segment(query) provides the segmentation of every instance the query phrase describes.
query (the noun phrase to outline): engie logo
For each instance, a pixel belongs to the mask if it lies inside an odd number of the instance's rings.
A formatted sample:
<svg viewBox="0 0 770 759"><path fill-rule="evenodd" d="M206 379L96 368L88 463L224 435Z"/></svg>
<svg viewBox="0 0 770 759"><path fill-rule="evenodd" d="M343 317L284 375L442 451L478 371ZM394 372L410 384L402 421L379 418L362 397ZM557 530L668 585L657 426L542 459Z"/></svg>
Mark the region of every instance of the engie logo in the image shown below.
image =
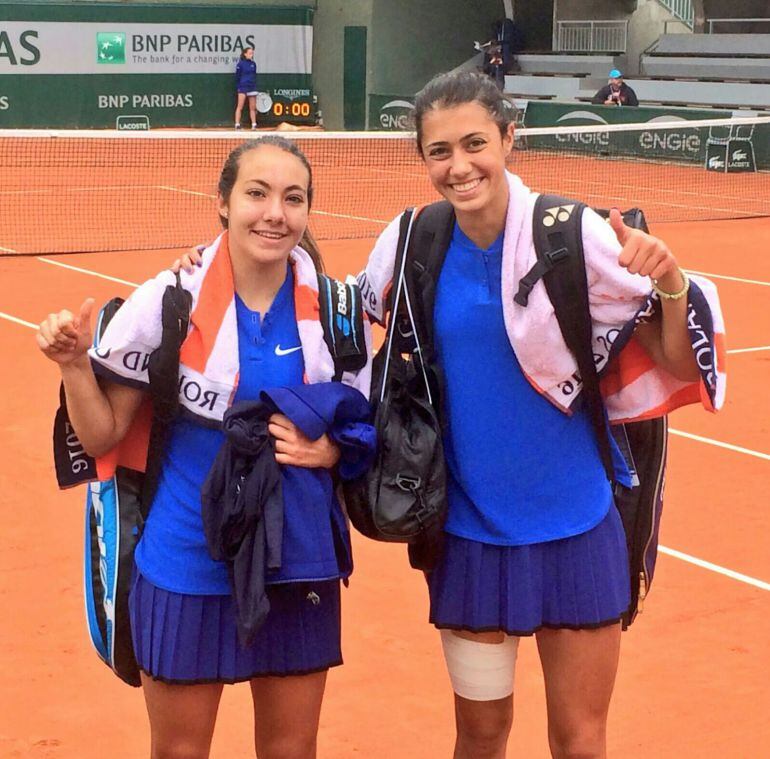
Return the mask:
<svg viewBox="0 0 770 759"><path fill-rule="evenodd" d="M640 133L639 144L643 150L671 153L698 154L701 148L701 138L697 133L661 130L654 132L650 131Z"/></svg>
<svg viewBox="0 0 770 759"><path fill-rule="evenodd" d="M97 63L102 64L125 64L126 38L125 33L106 33L100 32L96 34L97 58Z"/></svg>
<svg viewBox="0 0 770 759"><path fill-rule="evenodd" d="M388 102L381 107L379 116L380 126L386 130L410 130L410 117L415 106L408 101L396 99Z"/></svg>

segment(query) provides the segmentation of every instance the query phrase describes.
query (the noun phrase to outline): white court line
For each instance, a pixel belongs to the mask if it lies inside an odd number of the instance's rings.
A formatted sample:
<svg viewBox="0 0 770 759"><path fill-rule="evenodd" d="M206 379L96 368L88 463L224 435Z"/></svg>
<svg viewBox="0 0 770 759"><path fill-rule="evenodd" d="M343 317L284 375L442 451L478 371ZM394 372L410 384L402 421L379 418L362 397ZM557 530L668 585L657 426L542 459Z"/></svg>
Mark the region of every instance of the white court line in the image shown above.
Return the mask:
<svg viewBox="0 0 770 759"><path fill-rule="evenodd" d="M770 462L770 454L768 454L743 447L708 438L694 434L671 428L668 429L671 434L683 437L707 444L765 460Z"/></svg>
<svg viewBox="0 0 770 759"><path fill-rule="evenodd" d="M68 192L72 193L81 192L89 192L107 190L124 190L169 189L165 187L156 185L131 185L121 184L119 185L100 185L91 187L85 186L69 186L63 187L57 186L45 188L18 190L0 190L0 196L13 195L22 195L47 194Z"/></svg>
<svg viewBox="0 0 770 759"><path fill-rule="evenodd" d="M687 273L720 279L744 283L770 287L770 282L757 280L740 278L717 274L686 269Z"/></svg>
<svg viewBox="0 0 770 759"><path fill-rule="evenodd" d="M162 189L174 192L179 192L179 193L205 197L210 198L216 198L216 195L208 193L204 193L171 186L156 186L157 189Z"/></svg>
<svg viewBox="0 0 770 759"><path fill-rule="evenodd" d="M391 220L384 220L357 216L316 210L312 210L310 215L315 214L340 218L363 221L385 225L389 224Z"/></svg>
<svg viewBox="0 0 770 759"><path fill-rule="evenodd" d="M81 273L97 277L110 281L134 287L138 287L140 283L137 283L114 277L76 266L66 264L44 257L36 257L39 261Z"/></svg>
<svg viewBox="0 0 770 759"><path fill-rule="evenodd" d="M766 346L761 346L749 348L728 350L727 353L729 355L756 352L770 350L770 345Z"/></svg>
<svg viewBox="0 0 770 759"><path fill-rule="evenodd" d="M31 323L0 311L0 317L7 320L36 330L38 329L39 325Z"/></svg>
<svg viewBox="0 0 770 759"><path fill-rule="evenodd" d="M659 544L658 549L660 552L686 562L716 573L721 574L730 578L753 586L766 591L770 590L770 583L734 571L668 547Z"/></svg>
<svg viewBox="0 0 770 759"><path fill-rule="evenodd" d="M374 223L385 225L389 224L391 220L384 220L338 213L328 212L312 209L311 214L321 215L360 221L364 221ZM164 189L170 191L212 198L217 196L208 194L171 186L158 186L159 189Z"/></svg>
<svg viewBox="0 0 770 759"><path fill-rule="evenodd" d="M16 250L0 246L0 251L1 251L9 253L17 253L17 251Z"/></svg>

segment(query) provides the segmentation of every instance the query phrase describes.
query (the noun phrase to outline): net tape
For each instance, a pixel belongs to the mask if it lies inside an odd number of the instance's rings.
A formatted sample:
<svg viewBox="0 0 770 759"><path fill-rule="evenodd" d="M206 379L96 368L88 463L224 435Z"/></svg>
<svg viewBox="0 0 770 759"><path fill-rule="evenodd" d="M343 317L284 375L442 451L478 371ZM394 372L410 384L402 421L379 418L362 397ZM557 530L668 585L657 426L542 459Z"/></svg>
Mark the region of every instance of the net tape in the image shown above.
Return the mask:
<svg viewBox="0 0 770 759"><path fill-rule="evenodd" d="M179 248L211 240L219 231L216 209L216 184L225 156L245 139L241 132L140 132L0 130L0 255ZM534 190L573 196L597 207L642 207L651 223L770 216L770 118L756 118L653 122L643 124L517 129L509 166ZM297 143L313 165L315 193L310 229L319 240L376 236L405 206L437 200L411 133L279 133Z"/></svg>

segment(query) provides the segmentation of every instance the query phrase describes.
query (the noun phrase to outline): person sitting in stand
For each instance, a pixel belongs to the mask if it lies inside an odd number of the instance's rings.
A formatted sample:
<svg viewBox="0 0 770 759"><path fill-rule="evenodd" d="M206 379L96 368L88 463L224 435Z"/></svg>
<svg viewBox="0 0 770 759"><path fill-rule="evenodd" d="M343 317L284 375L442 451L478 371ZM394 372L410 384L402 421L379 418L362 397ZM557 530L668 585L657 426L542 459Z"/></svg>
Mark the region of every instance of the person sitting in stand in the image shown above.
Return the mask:
<svg viewBox="0 0 770 759"><path fill-rule="evenodd" d="M621 106L638 106L639 102L636 94L633 89L626 84L623 80L623 75L618 69L614 69L609 72L609 77L608 84L599 90L592 99L592 104L599 104Z"/></svg>

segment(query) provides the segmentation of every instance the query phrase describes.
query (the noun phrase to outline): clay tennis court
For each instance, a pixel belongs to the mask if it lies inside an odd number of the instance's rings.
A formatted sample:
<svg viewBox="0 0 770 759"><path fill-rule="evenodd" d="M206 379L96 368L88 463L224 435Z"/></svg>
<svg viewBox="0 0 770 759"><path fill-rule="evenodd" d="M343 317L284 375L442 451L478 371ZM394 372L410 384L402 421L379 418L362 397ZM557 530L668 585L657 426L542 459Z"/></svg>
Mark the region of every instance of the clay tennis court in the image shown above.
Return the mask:
<svg viewBox="0 0 770 759"><path fill-rule="evenodd" d="M672 415L668 479L656 577L642 614L624 636L619 675L609 721L609 755L634 759L654 757L744 758L763 755L770 740L768 669L770 642L766 627L770 613L767 490L770 459L770 218L655 224L652 231L667 240L687 270L713 274L720 289L727 327L729 384L726 408L715 417L693 407ZM122 684L96 657L87 638L82 596L83 490L57 491L51 453L51 425L57 403L58 369L37 350L33 328L51 310L77 307L87 295L101 302L116 294L123 295L172 261L176 251L126 252L48 257L0 257L0 303L2 455L0 473L4 538L0 561L2 708L0 712L0 757L141 757L149 754L149 731L141 692ZM319 737L320 758L403 759L450 756L454 738L452 697L436 631L427 624L427 595L421 575L409 569L403 547L373 543L354 535L356 570L343 597L343 650L347 664L330 672ZM544 692L533 639L521 645L516 684L516 717L509 750L510 757L547 757ZM211 754L219 759L253 756L250 692L246 684L225 688ZM331 274L339 276L362 267L372 239L326 241L321 245ZM72 220L52 217L40 221L39 233L47 236ZM13 212L33 212L37 202L30 198ZM15 249L16 241L0 239L0 248Z"/></svg>

